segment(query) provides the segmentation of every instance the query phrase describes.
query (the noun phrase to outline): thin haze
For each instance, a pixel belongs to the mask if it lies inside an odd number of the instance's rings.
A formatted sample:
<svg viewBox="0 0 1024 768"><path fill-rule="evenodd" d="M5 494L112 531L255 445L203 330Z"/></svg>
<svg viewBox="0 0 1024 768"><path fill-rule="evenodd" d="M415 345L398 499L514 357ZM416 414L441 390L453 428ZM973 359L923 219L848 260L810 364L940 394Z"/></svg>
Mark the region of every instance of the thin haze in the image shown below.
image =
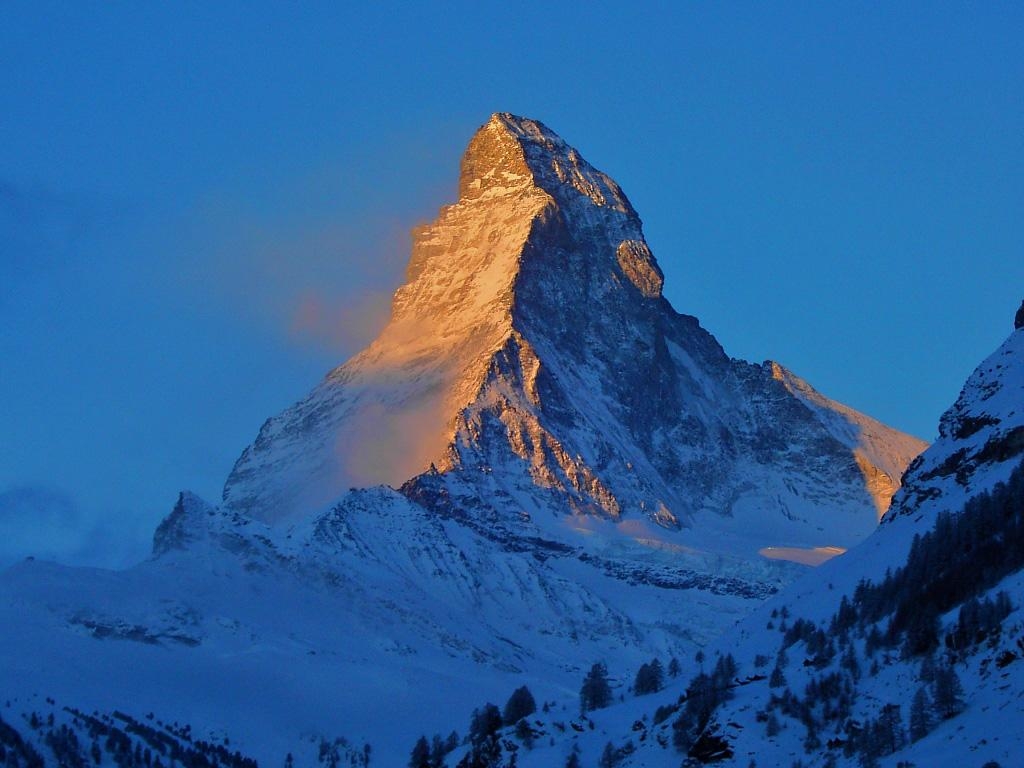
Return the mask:
<svg viewBox="0 0 1024 768"><path fill-rule="evenodd" d="M454 199L458 159L471 134L493 111L506 110L543 120L621 184L645 220L648 239L666 275L666 293L678 310L696 315L735 357L779 360L828 395L926 439L974 365L1006 336L1024 287L1020 213L1024 195L1021 31L1024 12L1019 5L860 7L649 4L574 12L545 3L520 3L515 11L479 4L291 8L256 4L109 5L8 3L0 27L0 269L0 425L0 530L6 543L0 563L31 552L76 562L122 563L145 554L149 533L184 487L215 501L232 463L265 418L291 403L372 336L404 271L409 229Z"/></svg>

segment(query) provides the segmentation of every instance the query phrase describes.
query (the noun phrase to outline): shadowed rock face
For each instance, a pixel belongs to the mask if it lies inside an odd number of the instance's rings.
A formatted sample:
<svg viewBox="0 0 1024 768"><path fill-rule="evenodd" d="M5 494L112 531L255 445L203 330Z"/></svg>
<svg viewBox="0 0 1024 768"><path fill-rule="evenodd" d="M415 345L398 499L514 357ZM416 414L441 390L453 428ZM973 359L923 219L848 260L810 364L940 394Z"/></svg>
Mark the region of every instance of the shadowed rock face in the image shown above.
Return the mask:
<svg viewBox="0 0 1024 768"><path fill-rule="evenodd" d="M870 530L884 511L904 469L925 444L829 400L776 363L754 365L731 359L695 318L676 313L662 295L663 275L643 236L641 221L619 186L538 121L497 113L473 136L462 162L458 203L444 208L434 223L416 230L406 283L395 292L391 322L374 343L327 377L307 398L265 424L254 444L243 452L225 486L225 506L270 522L306 518L353 487L385 482L420 500L446 498L445 505L509 531L533 530L542 516L590 515L615 520L638 518L671 530L697 523L702 512L720 521L741 512L824 533L818 544L847 545Z"/></svg>

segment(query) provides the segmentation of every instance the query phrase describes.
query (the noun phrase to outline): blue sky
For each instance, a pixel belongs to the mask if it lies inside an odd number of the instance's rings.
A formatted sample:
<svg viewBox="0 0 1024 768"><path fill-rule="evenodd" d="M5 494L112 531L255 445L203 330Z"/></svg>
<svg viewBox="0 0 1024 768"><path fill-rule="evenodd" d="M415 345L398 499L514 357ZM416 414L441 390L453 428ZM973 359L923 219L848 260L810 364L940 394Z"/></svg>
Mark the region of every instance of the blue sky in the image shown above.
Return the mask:
<svg viewBox="0 0 1024 768"><path fill-rule="evenodd" d="M779 360L830 396L927 439L970 370L1006 336L1024 291L1024 59L1019 51L1024 22L1021 4L902 4L893 8L839 3L591 4L585 11L540 3L351 4L51 4L5 3L0 13L0 355L0 534L39 519L37 541L7 544L0 561L31 550L70 561L121 563L143 554L152 529L183 487L215 500L230 466L265 418L291 403L369 338L408 255L408 230L454 199L459 157L473 131L495 110L541 119L619 181L644 219L648 239L666 274L666 293L678 310L698 316L734 357Z"/></svg>

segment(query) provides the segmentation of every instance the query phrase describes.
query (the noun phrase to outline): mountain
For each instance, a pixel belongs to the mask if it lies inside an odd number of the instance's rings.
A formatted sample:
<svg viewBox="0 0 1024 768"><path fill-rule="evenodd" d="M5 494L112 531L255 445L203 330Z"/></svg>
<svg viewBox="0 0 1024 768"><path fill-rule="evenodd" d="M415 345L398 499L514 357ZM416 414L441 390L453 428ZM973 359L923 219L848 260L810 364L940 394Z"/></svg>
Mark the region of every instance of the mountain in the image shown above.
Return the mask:
<svg viewBox="0 0 1024 768"><path fill-rule="evenodd" d="M940 420L940 438L910 465L882 525L865 542L816 569L767 602L705 649L706 663L692 661L656 695L634 696L622 684L625 702L582 716L570 708L531 721L536 748L529 750L514 736L505 741L506 755L516 750L519 766L565 765L575 751L585 766L608 752L612 765L656 767L713 763L725 766L829 766L846 765L1015 767L1024 746L1024 527L1024 324L1018 311L1014 332L971 374L957 400ZM617 677L628 684L635 669Z"/></svg>
<svg viewBox="0 0 1024 768"><path fill-rule="evenodd" d="M645 537L688 527L687 546L729 541L718 552L753 557L763 545L849 546L872 530L898 485L900 473L925 444L830 400L776 362L754 365L731 359L695 318L676 313L662 295L662 273L645 241L639 217L620 187L539 122L498 113L475 134L462 161L459 201L416 232L406 283L395 293L391 321L371 346L331 373L307 398L267 422L237 462L224 488L224 508L272 523L300 521L341 497L349 487L385 482L427 508L484 521L504 535L566 537L564 528L600 520L645 530Z"/></svg>
<svg viewBox="0 0 1024 768"><path fill-rule="evenodd" d="M875 529L904 469L925 445L827 398L777 363L752 364L731 359L695 318L676 313L662 295L662 273L644 240L639 217L619 187L541 123L499 113L475 134L463 159L459 201L415 234L406 283L395 294L390 324L368 348L334 371L302 401L266 423L228 477L220 507L185 492L155 533L152 558L119 573L24 561L0 576L0 622L19 631L0 634L0 666L18 723L55 715L55 724L29 738L45 751L51 729L102 733L74 712L96 712L107 728L158 722L169 739L235 745L265 765L291 754L299 764L366 759L365 744L382 765L401 765L419 732L449 732L453 717L526 684L542 701L574 701L584 671L598 658L625 669L655 655L688 657L814 563L851 546Z"/></svg>

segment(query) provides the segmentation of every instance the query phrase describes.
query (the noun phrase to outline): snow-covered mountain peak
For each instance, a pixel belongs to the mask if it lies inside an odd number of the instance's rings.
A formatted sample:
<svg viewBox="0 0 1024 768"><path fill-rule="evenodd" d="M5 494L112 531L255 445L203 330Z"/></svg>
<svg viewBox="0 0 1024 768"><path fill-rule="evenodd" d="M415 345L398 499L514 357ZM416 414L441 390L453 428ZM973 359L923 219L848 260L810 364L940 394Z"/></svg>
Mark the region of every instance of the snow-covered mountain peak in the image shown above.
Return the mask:
<svg viewBox="0 0 1024 768"><path fill-rule="evenodd" d="M660 299L663 276L642 236L640 221L616 183L585 161L578 152L539 122L502 113L494 115L473 137L463 159L459 201L442 209L436 221L413 231L413 249L404 284L394 294L390 322L370 347L336 370L301 404L265 424L256 442L240 458L226 485L224 498L229 508L269 520L287 518L322 507L350 487L386 483L396 487L432 465L447 471L459 460L453 445L461 410L478 399L486 379L513 346L527 369L539 360L534 348L541 337L555 346L579 346L580 339L565 339L585 316L603 315L611 326L625 327L630 319L620 311L625 304ZM543 318L553 306L562 322L554 325Z"/></svg>
<svg viewBox="0 0 1024 768"><path fill-rule="evenodd" d="M228 510L272 522L312 519L354 487L387 484L437 512L483 520L503 537L545 536L577 543L578 516L655 526L642 540L670 550L679 543L659 539L689 527L702 529L701 543L688 539L695 566L707 567L702 545L761 567L764 546L847 547L869 533L886 507L906 465L925 445L825 397L776 363L766 367L731 359L695 318L677 313L662 296L663 275L643 235L641 221L616 183L540 122L499 112L476 132L463 158L460 198L429 225L416 229L406 283L395 292L391 321L371 346L332 372L307 398L266 423L229 476L223 496Z"/></svg>

